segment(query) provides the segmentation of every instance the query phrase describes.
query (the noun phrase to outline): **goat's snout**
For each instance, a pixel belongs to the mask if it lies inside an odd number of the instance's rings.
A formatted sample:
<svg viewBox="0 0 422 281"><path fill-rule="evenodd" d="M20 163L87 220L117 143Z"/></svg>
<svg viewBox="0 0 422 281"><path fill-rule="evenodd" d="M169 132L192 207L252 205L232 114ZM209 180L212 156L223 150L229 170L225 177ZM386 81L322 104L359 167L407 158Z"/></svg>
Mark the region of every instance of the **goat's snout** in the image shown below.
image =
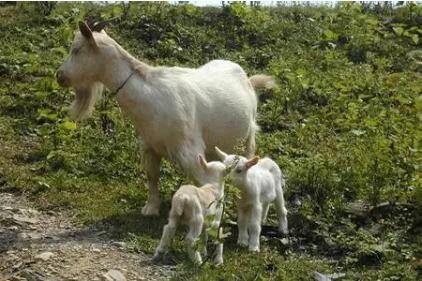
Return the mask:
<svg viewBox="0 0 422 281"><path fill-rule="evenodd" d="M69 86L69 81L62 70L58 70L56 73L56 78L59 85L65 87Z"/></svg>

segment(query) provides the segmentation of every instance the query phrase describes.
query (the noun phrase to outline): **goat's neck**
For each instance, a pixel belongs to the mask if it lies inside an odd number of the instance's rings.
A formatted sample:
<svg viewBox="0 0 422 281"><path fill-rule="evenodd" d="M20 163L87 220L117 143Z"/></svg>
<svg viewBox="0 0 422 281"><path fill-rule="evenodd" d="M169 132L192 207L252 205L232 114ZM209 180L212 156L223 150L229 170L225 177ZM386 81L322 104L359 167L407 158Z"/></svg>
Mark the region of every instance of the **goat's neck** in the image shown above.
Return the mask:
<svg viewBox="0 0 422 281"><path fill-rule="evenodd" d="M104 74L101 81L109 90L113 92L117 90L124 82L126 87L130 82L130 81L125 82L128 77L135 71L131 66L129 62L128 62L123 59L113 60L104 71ZM131 77L131 79L133 78L135 77Z"/></svg>
<svg viewBox="0 0 422 281"><path fill-rule="evenodd" d="M214 194L217 199L221 199L221 198L224 194L224 182L216 182L209 184L212 186L214 193Z"/></svg>

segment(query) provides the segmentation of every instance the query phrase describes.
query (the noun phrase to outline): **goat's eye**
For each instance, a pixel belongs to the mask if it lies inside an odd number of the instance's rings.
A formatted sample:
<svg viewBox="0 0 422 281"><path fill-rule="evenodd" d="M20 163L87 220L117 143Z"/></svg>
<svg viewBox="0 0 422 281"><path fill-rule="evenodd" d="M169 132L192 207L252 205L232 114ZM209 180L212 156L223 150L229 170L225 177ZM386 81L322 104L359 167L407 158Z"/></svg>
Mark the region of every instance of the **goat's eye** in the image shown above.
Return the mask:
<svg viewBox="0 0 422 281"><path fill-rule="evenodd" d="M77 55L80 49L78 47L77 49L73 49L72 52L73 55Z"/></svg>
<svg viewBox="0 0 422 281"><path fill-rule="evenodd" d="M236 171L235 169L236 173L241 173L243 171L240 169L236 169Z"/></svg>

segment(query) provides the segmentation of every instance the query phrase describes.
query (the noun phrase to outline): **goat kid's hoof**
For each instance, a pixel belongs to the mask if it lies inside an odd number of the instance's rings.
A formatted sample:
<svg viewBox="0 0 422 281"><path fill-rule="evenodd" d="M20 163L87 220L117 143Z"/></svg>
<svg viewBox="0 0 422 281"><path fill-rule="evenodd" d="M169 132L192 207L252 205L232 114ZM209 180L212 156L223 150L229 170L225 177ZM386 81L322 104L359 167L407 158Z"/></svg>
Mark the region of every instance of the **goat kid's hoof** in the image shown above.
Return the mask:
<svg viewBox="0 0 422 281"><path fill-rule="evenodd" d="M142 215L147 216L158 216L159 214L159 205L151 204L152 203L147 203L142 209Z"/></svg>

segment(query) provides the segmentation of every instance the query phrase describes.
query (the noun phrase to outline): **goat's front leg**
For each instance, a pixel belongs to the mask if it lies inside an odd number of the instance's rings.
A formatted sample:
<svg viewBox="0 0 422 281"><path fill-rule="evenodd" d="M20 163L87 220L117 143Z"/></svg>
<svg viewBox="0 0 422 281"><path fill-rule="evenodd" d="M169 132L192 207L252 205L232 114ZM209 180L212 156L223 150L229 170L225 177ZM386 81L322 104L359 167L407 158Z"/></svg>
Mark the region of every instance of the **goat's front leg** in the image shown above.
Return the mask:
<svg viewBox="0 0 422 281"><path fill-rule="evenodd" d="M238 237L237 244L241 246L248 246L249 237L248 232L248 228L249 206L245 205L241 200L238 209L238 216L237 220L238 228Z"/></svg>
<svg viewBox="0 0 422 281"><path fill-rule="evenodd" d="M262 211L262 207L260 203L259 202L255 202L252 207L251 210L248 228L249 232L249 250L251 251L255 251L259 252L260 250L260 241L261 225Z"/></svg>
<svg viewBox="0 0 422 281"><path fill-rule="evenodd" d="M196 242L199 238L200 235L203 228L203 224L204 220L202 216L198 217L196 217L192 219L189 223L189 230L185 238L185 242L187 251L190 258L195 264L202 264L202 260L201 256L199 252L196 248Z"/></svg>
<svg viewBox="0 0 422 281"><path fill-rule="evenodd" d="M267 217L269 209L269 204L270 203L266 202L261 205L263 206L262 215L261 222L264 223L266 222Z"/></svg>
<svg viewBox="0 0 422 281"><path fill-rule="evenodd" d="M147 177L147 183L149 190L148 199L146 205L143 207L142 212L143 215L159 215L160 203L159 186L158 188L159 180L159 176L161 157L154 152L150 149L145 149L143 155L143 164Z"/></svg>

